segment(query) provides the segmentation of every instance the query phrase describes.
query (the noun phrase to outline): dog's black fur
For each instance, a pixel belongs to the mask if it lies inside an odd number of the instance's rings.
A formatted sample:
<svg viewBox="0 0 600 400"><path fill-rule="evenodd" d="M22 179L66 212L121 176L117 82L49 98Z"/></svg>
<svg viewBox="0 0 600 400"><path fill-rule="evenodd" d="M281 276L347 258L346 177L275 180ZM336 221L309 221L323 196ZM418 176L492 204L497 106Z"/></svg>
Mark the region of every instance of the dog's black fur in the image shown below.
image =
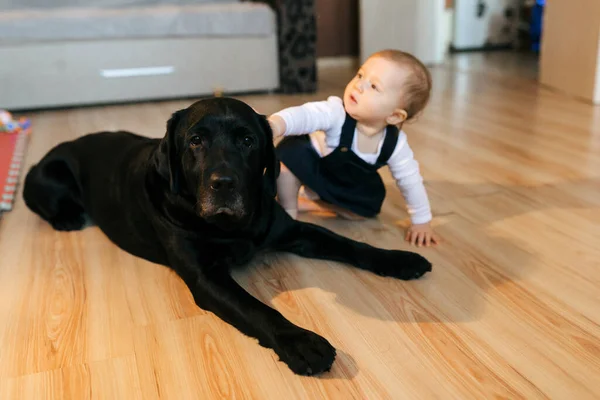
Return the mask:
<svg viewBox="0 0 600 400"><path fill-rule="evenodd" d="M211 312L274 351L296 374L311 375L329 370L337 352L325 338L291 323L278 312L254 298L231 278L230 268L248 263L261 250L290 252L305 257L342 262L382 275L406 280L419 278L431 269L431 264L417 253L380 249L340 236L322 227L292 220L275 200L279 164L274 153L272 132L266 119L243 102L229 98L213 98L200 101L174 113L168 122L166 134L163 139L151 139L127 132L99 132L57 145L37 164L30 169L25 180L23 196L27 206L58 230L80 230L90 220L100 228L112 242L129 253L172 268L188 286L198 306Z"/></svg>

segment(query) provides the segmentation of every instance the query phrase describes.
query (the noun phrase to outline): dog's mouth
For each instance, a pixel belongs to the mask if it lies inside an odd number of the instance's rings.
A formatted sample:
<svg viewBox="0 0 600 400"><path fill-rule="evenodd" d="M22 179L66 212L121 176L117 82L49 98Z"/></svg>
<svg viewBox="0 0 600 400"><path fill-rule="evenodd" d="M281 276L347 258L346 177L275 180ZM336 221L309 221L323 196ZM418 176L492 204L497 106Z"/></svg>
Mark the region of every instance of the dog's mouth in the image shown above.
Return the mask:
<svg viewBox="0 0 600 400"><path fill-rule="evenodd" d="M218 216L223 217L228 217L232 219L240 219L244 217L245 213L243 209L236 207L230 206L226 206L212 207L209 205L205 204L201 206L200 216L204 218L209 218Z"/></svg>
<svg viewBox="0 0 600 400"><path fill-rule="evenodd" d="M198 213L202 218L223 228L232 225L236 225L246 217L246 207L241 195L240 193L235 193L225 198L219 197L221 196L207 195L203 196L198 204Z"/></svg>
<svg viewBox="0 0 600 400"><path fill-rule="evenodd" d="M229 207L220 207L216 210L215 215L221 215L236 216L236 214L234 211L234 210Z"/></svg>

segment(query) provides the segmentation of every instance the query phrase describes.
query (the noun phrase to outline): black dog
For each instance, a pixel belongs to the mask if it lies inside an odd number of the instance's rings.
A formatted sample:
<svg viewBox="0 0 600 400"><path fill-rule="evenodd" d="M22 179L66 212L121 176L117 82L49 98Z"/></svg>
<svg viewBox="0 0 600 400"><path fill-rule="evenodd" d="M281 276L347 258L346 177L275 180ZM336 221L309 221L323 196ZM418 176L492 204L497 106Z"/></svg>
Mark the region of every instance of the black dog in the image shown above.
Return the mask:
<svg viewBox="0 0 600 400"><path fill-rule="evenodd" d="M278 312L251 296L230 277L230 268L249 262L261 250L290 252L305 257L342 262L382 275L406 280L418 278L431 270L431 264L417 253L380 249L343 237L316 225L295 221L275 201L279 165L274 152L272 132L266 118L241 101L228 98L214 98L197 102L175 113L168 122L164 139L152 139L125 132L104 132L92 134L56 146L27 173L23 194L27 206L58 230L79 230L91 220L118 246L129 253L174 269L188 286L198 306L213 313L245 334L257 339L261 345L272 349L296 374L311 375L329 370L337 352L325 338L291 323Z"/></svg>

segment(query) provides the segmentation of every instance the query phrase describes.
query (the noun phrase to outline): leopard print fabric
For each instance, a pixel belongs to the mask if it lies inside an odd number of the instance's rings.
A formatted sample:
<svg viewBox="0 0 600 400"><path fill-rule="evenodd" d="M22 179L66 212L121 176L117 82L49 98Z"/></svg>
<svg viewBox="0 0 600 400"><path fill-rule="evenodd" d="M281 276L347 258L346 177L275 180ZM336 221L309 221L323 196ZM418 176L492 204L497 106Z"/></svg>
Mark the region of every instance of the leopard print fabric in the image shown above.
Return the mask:
<svg viewBox="0 0 600 400"><path fill-rule="evenodd" d="M287 94L306 93L314 93L317 89L316 60L316 25L314 0L268 0L260 2L268 3L276 11L278 18L278 39L280 83L279 92Z"/></svg>

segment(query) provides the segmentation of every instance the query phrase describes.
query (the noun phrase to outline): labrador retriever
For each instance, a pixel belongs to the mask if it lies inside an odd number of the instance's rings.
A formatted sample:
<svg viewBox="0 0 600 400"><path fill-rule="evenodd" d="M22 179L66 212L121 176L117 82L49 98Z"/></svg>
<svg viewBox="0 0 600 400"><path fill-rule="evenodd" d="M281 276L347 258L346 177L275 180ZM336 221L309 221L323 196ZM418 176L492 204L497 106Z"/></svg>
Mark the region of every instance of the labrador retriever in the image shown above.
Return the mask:
<svg viewBox="0 0 600 400"><path fill-rule="evenodd" d="M412 252L382 249L338 235L320 226L292 220L276 201L276 180L280 166L274 151L272 132L265 116L257 113L247 103L231 98L212 98L202 100L174 113L167 123L166 134L162 139L154 139L123 131L92 133L56 146L28 171L24 184L23 197L27 206L59 231L79 230L90 222L98 226L115 245L137 257L172 268L188 286L198 307L213 313L245 334L257 339L260 345L272 349L295 374L314 375L330 370L337 351L325 338L291 323L282 314L250 295L230 275L231 267L245 265L260 251L280 251L316 259L337 261L381 275L407 280L419 278L431 269L431 265L424 257Z"/></svg>

